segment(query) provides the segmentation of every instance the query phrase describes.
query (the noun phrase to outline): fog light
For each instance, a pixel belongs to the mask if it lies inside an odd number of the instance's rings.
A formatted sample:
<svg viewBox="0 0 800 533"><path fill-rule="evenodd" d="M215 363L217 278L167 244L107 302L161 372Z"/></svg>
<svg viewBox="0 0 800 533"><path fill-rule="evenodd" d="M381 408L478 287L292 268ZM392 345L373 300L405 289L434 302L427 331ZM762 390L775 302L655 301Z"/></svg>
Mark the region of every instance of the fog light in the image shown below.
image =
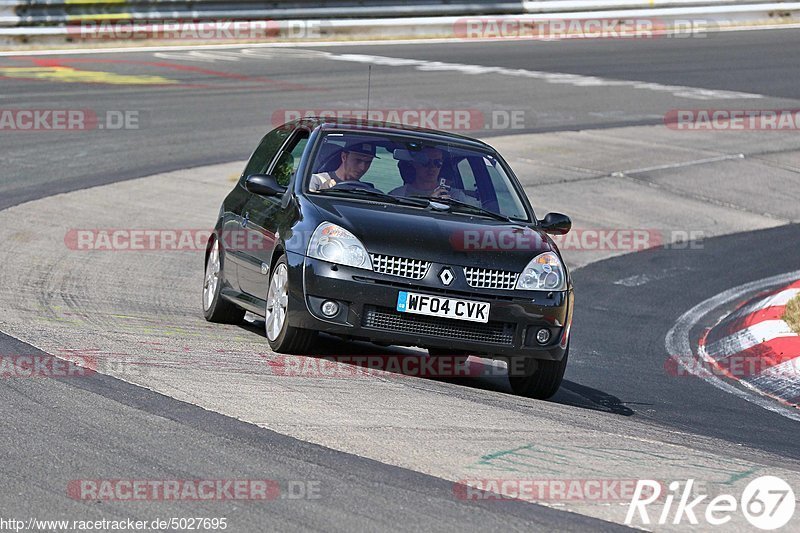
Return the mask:
<svg viewBox="0 0 800 533"><path fill-rule="evenodd" d="M543 345L548 343L550 339L551 335L550 330L545 328L542 328L537 331L536 335L536 339L538 343Z"/></svg>
<svg viewBox="0 0 800 533"><path fill-rule="evenodd" d="M339 305L336 301L328 300L322 303L321 309L322 313L327 317L332 317L339 313ZM549 332L548 335L549 338Z"/></svg>

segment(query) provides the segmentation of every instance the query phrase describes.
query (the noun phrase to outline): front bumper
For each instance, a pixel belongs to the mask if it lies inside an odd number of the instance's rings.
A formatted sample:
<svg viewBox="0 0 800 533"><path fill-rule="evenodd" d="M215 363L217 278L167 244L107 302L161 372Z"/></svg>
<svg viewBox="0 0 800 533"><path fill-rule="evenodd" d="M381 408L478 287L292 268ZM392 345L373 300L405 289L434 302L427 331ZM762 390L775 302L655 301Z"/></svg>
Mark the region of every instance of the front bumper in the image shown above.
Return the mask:
<svg viewBox="0 0 800 533"><path fill-rule="evenodd" d="M433 264L423 280L413 280L330 263L292 253L288 253L291 321L294 326L378 343L448 349L484 356L524 356L536 359L561 360L566 350L573 299L572 290L558 292L476 289L468 286L459 267L452 266L457 278L446 289L435 275L445 265ZM489 322L487 324L396 312L398 293L402 290L448 297L490 302ZM330 299L340 303L340 312L329 320L320 311L321 302ZM550 329L551 339L544 347L536 342L534 333L543 327Z"/></svg>

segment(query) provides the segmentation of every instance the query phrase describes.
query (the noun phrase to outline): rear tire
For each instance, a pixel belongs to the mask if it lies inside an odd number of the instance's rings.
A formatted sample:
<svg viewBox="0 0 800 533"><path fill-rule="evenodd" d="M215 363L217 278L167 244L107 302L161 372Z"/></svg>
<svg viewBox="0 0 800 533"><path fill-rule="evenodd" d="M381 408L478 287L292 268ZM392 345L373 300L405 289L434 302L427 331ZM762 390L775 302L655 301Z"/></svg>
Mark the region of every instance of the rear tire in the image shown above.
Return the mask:
<svg viewBox="0 0 800 533"><path fill-rule="evenodd" d="M536 360L527 358L523 361L512 357L508 362L509 366L509 381L514 394L531 398L544 400L553 396L560 387L568 360L569 346L561 361L543 360ZM520 366L521 372L516 368Z"/></svg>
<svg viewBox="0 0 800 533"><path fill-rule="evenodd" d="M285 254L275 264L271 272L265 310L265 332L270 346L275 352L301 354L307 353L318 335L316 331L293 327L289 323L289 289L288 266Z"/></svg>
<svg viewBox="0 0 800 533"><path fill-rule="evenodd" d="M231 324L237 324L242 322L245 311L234 304L222 298L221 294L222 282L224 278L223 272L224 262L224 253L220 246L217 238L213 236L209 239L207 259L204 274L203 297L203 307L205 319L211 322Z"/></svg>

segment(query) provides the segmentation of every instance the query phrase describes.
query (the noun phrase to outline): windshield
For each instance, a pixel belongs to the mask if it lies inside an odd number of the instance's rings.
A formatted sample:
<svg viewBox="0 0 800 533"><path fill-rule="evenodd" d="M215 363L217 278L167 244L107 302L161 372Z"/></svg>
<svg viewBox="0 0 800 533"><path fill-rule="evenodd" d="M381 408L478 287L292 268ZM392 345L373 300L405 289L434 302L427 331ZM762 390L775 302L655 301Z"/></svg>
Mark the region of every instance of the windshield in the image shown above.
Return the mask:
<svg viewBox="0 0 800 533"><path fill-rule="evenodd" d="M364 133L332 132L322 136L306 185L308 192L316 194L332 194L390 202L391 198L381 196L388 195L398 198L417 197L441 199L449 205L452 211L478 213L482 210L518 220L529 220L524 203L513 185L512 180L494 153L410 136L390 136ZM366 190L376 194L365 194Z"/></svg>

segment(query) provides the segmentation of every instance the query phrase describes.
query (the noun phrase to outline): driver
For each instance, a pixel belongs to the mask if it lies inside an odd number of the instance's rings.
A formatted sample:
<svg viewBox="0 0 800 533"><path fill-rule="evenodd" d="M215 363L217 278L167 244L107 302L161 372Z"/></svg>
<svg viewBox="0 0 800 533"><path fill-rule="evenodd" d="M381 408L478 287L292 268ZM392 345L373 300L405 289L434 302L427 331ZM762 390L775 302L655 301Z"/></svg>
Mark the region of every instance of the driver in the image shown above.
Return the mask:
<svg viewBox="0 0 800 533"><path fill-rule="evenodd" d="M466 196L461 189L452 189L443 182L439 177L441 169L444 165L444 151L431 146L426 146L412 162L414 177L412 181L389 192L389 194L399 196L422 196L434 198L447 198L476 205L476 201Z"/></svg>
<svg viewBox="0 0 800 533"><path fill-rule="evenodd" d="M374 158L376 158L376 148L373 143L365 142L358 142L347 144L340 154L341 160L340 165L336 170L329 172L312 174L309 184L309 191L313 192L330 188L341 182L350 181L357 181L367 172Z"/></svg>

